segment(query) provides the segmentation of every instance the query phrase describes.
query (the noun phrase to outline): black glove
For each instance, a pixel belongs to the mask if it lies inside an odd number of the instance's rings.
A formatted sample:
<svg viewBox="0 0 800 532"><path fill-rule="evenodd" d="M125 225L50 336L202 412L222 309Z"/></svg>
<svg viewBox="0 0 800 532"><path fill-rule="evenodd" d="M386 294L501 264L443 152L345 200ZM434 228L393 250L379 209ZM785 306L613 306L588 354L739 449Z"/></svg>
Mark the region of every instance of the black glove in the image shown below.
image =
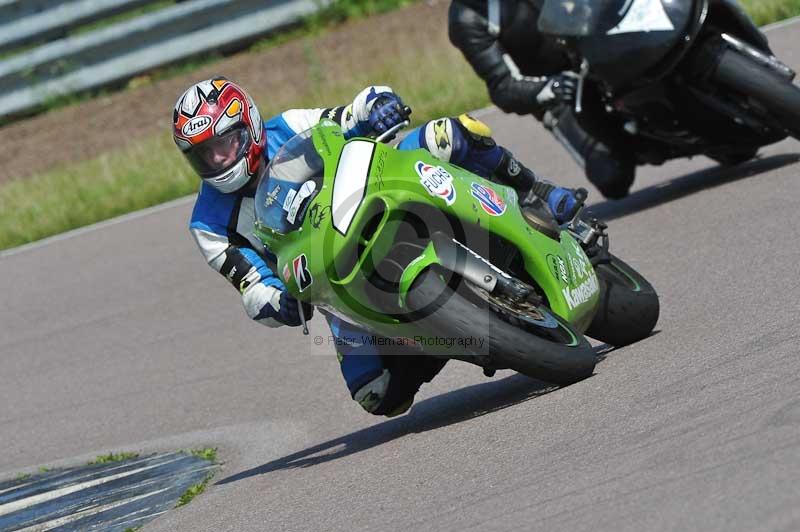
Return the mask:
<svg viewBox="0 0 800 532"><path fill-rule="evenodd" d="M279 294L278 298L271 298L254 318L256 321L269 318L277 321L285 325L295 327L303 324L298 311L301 304L306 322L312 318L314 307L306 303L301 303L285 290L281 290Z"/></svg>
<svg viewBox="0 0 800 532"><path fill-rule="evenodd" d="M566 71L551 77L550 78L536 96L536 100L539 105L549 108L559 104L573 104L575 100L578 84L580 78L578 74L570 71Z"/></svg>
<svg viewBox="0 0 800 532"><path fill-rule="evenodd" d="M281 293L280 303L281 303L280 321L290 326L298 326L303 324L300 318L299 308L302 304L303 314L306 322L312 320L314 307L307 303L299 301L285 291Z"/></svg>

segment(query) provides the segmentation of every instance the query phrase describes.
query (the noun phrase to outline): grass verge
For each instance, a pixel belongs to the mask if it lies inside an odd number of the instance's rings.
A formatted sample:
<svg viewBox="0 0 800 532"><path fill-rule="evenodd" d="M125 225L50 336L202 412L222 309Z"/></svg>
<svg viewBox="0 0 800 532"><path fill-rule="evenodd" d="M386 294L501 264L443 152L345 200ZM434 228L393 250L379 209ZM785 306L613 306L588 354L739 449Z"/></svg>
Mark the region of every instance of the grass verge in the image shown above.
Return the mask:
<svg viewBox="0 0 800 532"><path fill-rule="evenodd" d="M137 458L139 454L135 452L124 452L116 453L110 452L106 455L100 455L88 462L87 466L88 465L103 464Z"/></svg>
<svg viewBox="0 0 800 532"><path fill-rule="evenodd" d="M169 135L162 134L88 160L8 183L0 187L0 249L9 248L193 193L200 183L174 147ZM398 46L384 46L381 54L370 54L371 61L355 54L340 54L333 59L325 35L331 30L312 20L305 28L305 32L283 45L302 45L302 61L293 66L300 83L279 82L283 87L251 88L265 118L288 108L328 106L346 103L364 86L375 83L391 85L414 109L414 123L484 106L489 103L485 88L460 55L447 41L445 27L438 35L412 36L397 39ZM800 0L747 0L742 2L760 25L800 14ZM341 4L330 18L341 19L382 11L403 4L406 0L358 0ZM270 41L265 42L258 46L271 46Z"/></svg>
<svg viewBox="0 0 800 532"><path fill-rule="evenodd" d="M181 496L175 505L176 508L186 505L190 502L197 496L204 492L209 482L214 477L214 471L212 471L200 482L188 488ZM217 463L217 448L203 448L189 451L192 455L206 460L212 463Z"/></svg>

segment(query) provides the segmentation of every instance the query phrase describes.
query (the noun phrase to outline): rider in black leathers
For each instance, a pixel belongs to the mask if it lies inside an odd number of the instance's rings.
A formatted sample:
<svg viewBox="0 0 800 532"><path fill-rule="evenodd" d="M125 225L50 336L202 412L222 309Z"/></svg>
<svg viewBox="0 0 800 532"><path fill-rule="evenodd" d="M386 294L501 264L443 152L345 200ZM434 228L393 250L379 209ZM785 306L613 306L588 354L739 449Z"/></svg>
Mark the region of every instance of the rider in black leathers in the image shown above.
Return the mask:
<svg viewBox="0 0 800 532"><path fill-rule="evenodd" d="M521 114L532 114L548 128L584 169L588 178L607 198L621 198L627 194L635 175L635 160L621 124L608 119L594 85L586 83L583 101L583 111L576 120L573 110L577 77L565 49L554 39L539 32L536 25L543 0L453 0L449 13L449 34L451 42L460 49L477 74L486 82L492 100L501 110Z"/></svg>

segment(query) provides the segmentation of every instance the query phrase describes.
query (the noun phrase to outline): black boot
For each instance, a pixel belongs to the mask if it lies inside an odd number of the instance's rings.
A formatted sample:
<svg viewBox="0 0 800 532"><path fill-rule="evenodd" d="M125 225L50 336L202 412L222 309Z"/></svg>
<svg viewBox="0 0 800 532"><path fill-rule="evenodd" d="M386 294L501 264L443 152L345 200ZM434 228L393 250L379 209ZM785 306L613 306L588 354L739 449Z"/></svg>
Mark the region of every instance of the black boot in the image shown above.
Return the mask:
<svg viewBox="0 0 800 532"><path fill-rule="evenodd" d="M625 154L622 150L613 151L607 145L591 136L583 129L574 116L571 109L564 108L546 115L543 121L545 125L579 165L583 167L589 181L607 198L618 199L626 196L635 176L635 161L633 157Z"/></svg>

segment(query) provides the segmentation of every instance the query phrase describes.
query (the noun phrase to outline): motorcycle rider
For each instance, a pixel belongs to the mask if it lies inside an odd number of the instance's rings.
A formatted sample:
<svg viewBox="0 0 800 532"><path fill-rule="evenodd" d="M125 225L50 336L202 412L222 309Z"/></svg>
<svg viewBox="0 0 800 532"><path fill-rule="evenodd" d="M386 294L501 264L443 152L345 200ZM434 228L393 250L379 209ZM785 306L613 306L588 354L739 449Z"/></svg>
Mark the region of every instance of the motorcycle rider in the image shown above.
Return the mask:
<svg viewBox="0 0 800 532"><path fill-rule="evenodd" d="M190 231L209 265L220 273L240 291L247 316L268 327L301 325L300 303L287 292L283 281L273 270L275 258L254 235L254 198L257 182L268 162L288 139L327 118L340 124L346 138L379 134L405 121L411 111L388 86L370 86L361 91L349 105L330 108L291 109L263 122L254 101L239 85L220 76L194 84L179 97L173 112L173 139L202 181L190 222ZM451 162L488 177L493 175L518 189L522 204L536 197L544 199L559 219L569 219L584 199L581 194L536 179L533 173L492 140L488 127L464 114L458 118L444 118L429 122L410 132L398 149L426 148L439 159ZM370 334L333 316L327 316L335 342L343 376L353 398L368 412L378 415L397 415L407 410L422 383L431 381L447 361L415 353L408 356L392 357L374 342L364 340ZM302 303L305 319L311 318L313 307Z"/></svg>
<svg viewBox="0 0 800 532"><path fill-rule="evenodd" d="M532 114L545 125L585 171L587 177L605 197L617 199L626 196L635 176L635 160L630 149L624 149L633 139L624 135L622 126L607 117L595 86L587 82L584 89L583 112L576 118L573 109L578 78L565 49L553 38L538 31L537 22L543 2L539 0L453 0L449 10L449 39L462 53L478 75L486 82L492 102L505 112Z"/></svg>

